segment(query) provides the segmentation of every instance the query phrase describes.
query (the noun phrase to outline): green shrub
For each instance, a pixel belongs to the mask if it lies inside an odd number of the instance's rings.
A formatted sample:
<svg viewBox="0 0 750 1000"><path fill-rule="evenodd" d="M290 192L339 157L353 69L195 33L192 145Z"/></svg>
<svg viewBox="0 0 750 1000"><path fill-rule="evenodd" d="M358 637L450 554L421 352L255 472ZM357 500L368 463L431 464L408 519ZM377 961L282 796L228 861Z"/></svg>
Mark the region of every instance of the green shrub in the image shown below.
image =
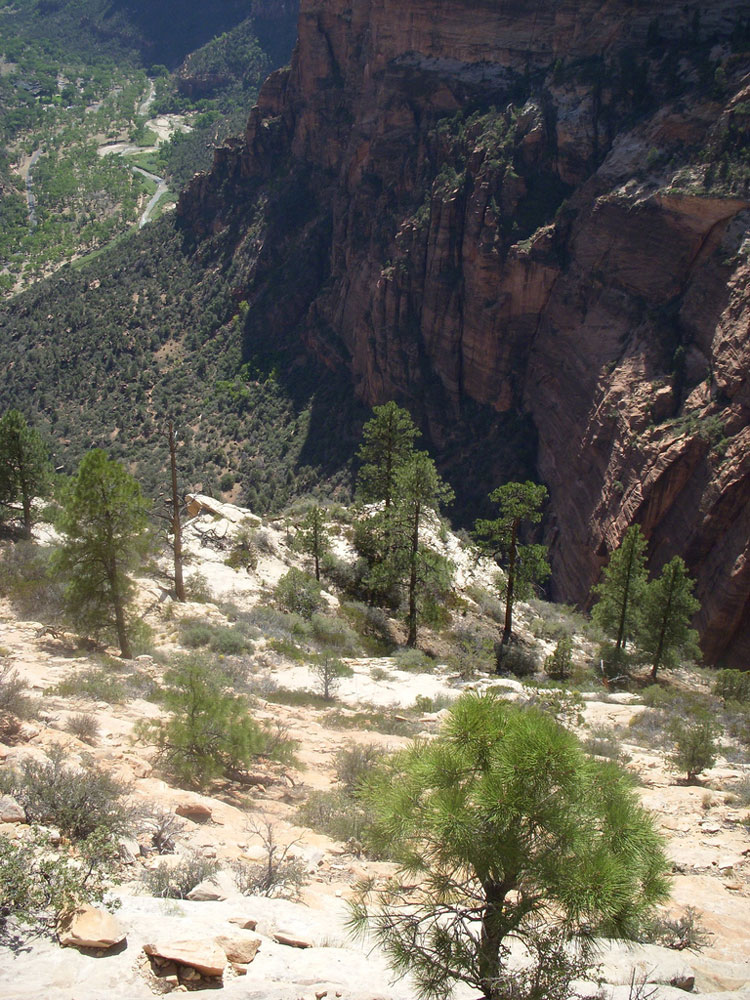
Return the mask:
<svg viewBox="0 0 750 1000"><path fill-rule="evenodd" d="M204 574L196 570L186 576L184 583L186 596L189 601L200 603L208 603L213 601L214 597L207 578Z"/></svg>
<svg viewBox="0 0 750 1000"><path fill-rule="evenodd" d="M90 667L85 669L71 671L53 688L53 693L66 697L84 696L96 701L106 702L110 704L117 704L125 701L127 694L126 686L108 670L102 667Z"/></svg>
<svg viewBox="0 0 750 1000"><path fill-rule="evenodd" d="M240 655L248 649L249 645L247 638L240 628L209 624L186 618L180 625L180 643L190 649L197 649L208 647L215 653L223 655Z"/></svg>
<svg viewBox="0 0 750 1000"><path fill-rule="evenodd" d="M750 773L744 775L733 783L730 788L732 799L732 803L740 807L750 807Z"/></svg>
<svg viewBox="0 0 750 1000"><path fill-rule="evenodd" d="M288 739L274 735L250 716L247 701L229 690L226 676L209 663L196 657L184 657L164 674L163 702L171 714L167 721L151 721L140 725L137 730L141 736L155 739L164 766L181 783L201 787L220 776L239 776L261 755L287 762L293 761L293 744Z"/></svg>
<svg viewBox="0 0 750 1000"><path fill-rule="evenodd" d="M351 839L361 842L366 839L366 832L372 822L372 813L342 788L323 791L319 790L312 791L305 802L298 808L295 818L295 822L328 836L335 840L345 842Z"/></svg>
<svg viewBox="0 0 750 1000"><path fill-rule="evenodd" d="M689 905L680 917L671 917L661 914L656 916L643 925L636 936L640 942L653 943L676 950L688 950L697 951L711 944L714 935L702 925L699 911Z"/></svg>
<svg viewBox="0 0 750 1000"><path fill-rule="evenodd" d="M298 614L309 620L313 615L324 607L320 584L316 581L314 577L295 568L291 568L285 575L281 577L274 590L274 595L279 607L286 611Z"/></svg>
<svg viewBox="0 0 750 1000"><path fill-rule="evenodd" d="M29 541L21 541L4 550L0 565L0 596L7 597L19 617L52 624L61 622L63 616L64 579L49 571L54 549L39 546Z"/></svg>
<svg viewBox="0 0 750 1000"><path fill-rule="evenodd" d="M557 680L565 680L570 676L572 669L572 643L569 636L563 635L558 641L554 651L544 659L544 671L550 677Z"/></svg>
<svg viewBox="0 0 750 1000"><path fill-rule="evenodd" d="M456 650L447 657L447 665L449 669L458 673L465 679L471 679L478 674L491 672L495 665L495 640L484 631L474 628L458 628L451 633L450 637L454 644Z"/></svg>
<svg viewBox="0 0 750 1000"><path fill-rule="evenodd" d="M99 730L98 723L95 716L91 713L76 713L68 718L66 725L66 731L70 733L83 742L90 744L95 744L99 736Z"/></svg>
<svg viewBox="0 0 750 1000"><path fill-rule="evenodd" d="M386 752L380 747L374 744L352 744L339 750L334 757L334 770L337 780L348 794L353 795L357 789L382 763Z"/></svg>
<svg viewBox="0 0 750 1000"><path fill-rule="evenodd" d="M341 605L341 612L351 624L358 634L362 637L365 654L373 656L389 655L394 645L389 620L385 612L380 608L359 602L348 602Z"/></svg>
<svg viewBox="0 0 750 1000"><path fill-rule="evenodd" d="M435 661L420 650L415 648L403 648L396 651L394 655L395 667L400 670L415 673L421 673L432 672L435 667Z"/></svg>
<svg viewBox="0 0 750 1000"><path fill-rule="evenodd" d="M210 648L214 653L225 656L238 656L247 651L249 647L248 640L241 630L236 628L215 626L210 641Z"/></svg>
<svg viewBox="0 0 750 1000"><path fill-rule="evenodd" d="M232 550L225 561L228 566L235 569L244 569L249 572L257 568L259 555L255 540L256 530L246 525L242 525L235 537Z"/></svg>
<svg viewBox="0 0 750 1000"><path fill-rule="evenodd" d="M717 736L717 728L713 719L706 715L701 718L696 718L686 721L679 719L672 721L670 733L672 741L672 746L666 755L667 761L674 770L685 773L688 781L692 781L702 772L712 767L716 760L718 749L716 740Z"/></svg>
<svg viewBox="0 0 750 1000"><path fill-rule="evenodd" d="M623 764L630 759L623 749L621 742L613 727L600 725L592 727L590 734L582 744L586 752L594 756L603 757Z"/></svg>
<svg viewBox="0 0 750 1000"><path fill-rule="evenodd" d="M512 642L503 646L498 644L496 650L497 662L503 672L508 672L520 678L528 677L536 673L539 665L537 655L525 646L517 642Z"/></svg>
<svg viewBox="0 0 750 1000"><path fill-rule="evenodd" d="M319 614L313 614L310 620L310 640L322 651L334 651L340 655L356 655L360 648L359 638L356 632L340 619Z"/></svg>
<svg viewBox="0 0 750 1000"><path fill-rule="evenodd" d="M184 899L193 888L205 881L213 881L219 870L219 863L214 859L208 859L194 852L180 859L176 864L163 861L143 873L143 882L152 896L164 898Z"/></svg>
<svg viewBox="0 0 750 1000"><path fill-rule="evenodd" d="M528 706L532 706L553 717L557 722L568 727L580 725L584 722L583 712L585 704L579 692L561 690L557 688L532 688L524 703Z"/></svg>
<svg viewBox="0 0 750 1000"><path fill-rule="evenodd" d="M126 833L132 825L132 811L126 800L127 787L91 763L86 763L80 770L65 763L63 749L57 748L50 751L49 760L43 763L32 761L26 762L21 770L13 773L9 778L10 792L25 809L28 821L56 826L62 835L74 841L84 840L96 831L103 831L110 835Z"/></svg>
<svg viewBox="0 0 750 1000"><path fill-rule="evenodd" d="M211 640L213 632L212 627L208 624L189 619L185 619L180 625L180 643L190 649L197 649L208 646Z"/></svg>
<svg viewBox="0 0 750 1000"><path fill-rule="evenodd" d="M105 898L107 890L116 879L117 850L113 840L100 831L77 843L75 855L54 849L48 836L35 830L30 837L19 842L0 835L0 941L9 930L8 923L12 919L12 940L18 944L17 928L19 924L32 926L35 935L41 931L52 932L61 914L81 904L101 903Z"/></svg>
<svg viewBox="0 0 750 1000"><path fill-rule="evenodd" d="M26 683L9 663L0 660L0 716L13 716L19 719L27 719L35 714L36 706L33 700L27 693L28 689Z"/></svg>
<svg viewBox="0 0 750 1000"><path fill-rule="evenodd" d="M724 702L733 701L743 703L750 702L750 671L742 671L734 669L721 669L717 674L714 683L714 694L721 698Z"/></svg>

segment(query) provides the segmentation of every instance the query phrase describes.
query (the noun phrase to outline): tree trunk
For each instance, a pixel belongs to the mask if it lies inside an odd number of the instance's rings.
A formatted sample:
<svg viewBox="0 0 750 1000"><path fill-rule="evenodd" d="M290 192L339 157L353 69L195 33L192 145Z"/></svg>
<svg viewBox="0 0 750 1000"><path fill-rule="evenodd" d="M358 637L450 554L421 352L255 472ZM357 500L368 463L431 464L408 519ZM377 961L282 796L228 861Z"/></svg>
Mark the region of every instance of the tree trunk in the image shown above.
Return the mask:
<svg viewBox="0 0 750 1000"><path fill-rule="evenodd" d="M417 642L417 606L416 601L417 579L417 560L419 541L420 504L417 503L414 514L410 553L410 572L408 592L408 628L407 647L414 648Z"/></svg>
<svg viewBox="0 0 750 1000"><path fill-rule="evenodd" d="M115 613L115 618L116 630L122 659L132 659L132 650L126 628L124 605L118 583L116 567L111 566L108 570L112 601Z"/></svg>
<svg viewBox="0 0 750 1000"><path fill-rule="evenodd" d="M671 611L671 606L673 599L675 583L675 576L673 572L670 582L667 601L662 616L661 627L656 651L655 651L651 674L651 679L656 680L658 667L660 666L663 655L666 632L668 622Z"/></svg>
<svg viewBox="0 0 750 1000"><path fill-rule="evenodd" d="M507 577L504 627L501 642L502 646L508 645L512 637L512 621L517 551L517 534L519 521L514 519L511 529L511 537L509 551L509 560ZM501 665L498 662L498 673Z"/></svg>
<svg viewBox="0 0 750 1000"><path fill-rule="evenodd" d="M173 423L170 419L168 423L168 437L170 456L172 499L173 508L172 519L174 568L175 595L178 601L182 602L186 600L183 575L183 568L180 511L177 483L176 450Z"/></svg>
<svg viewBox="0 0 750 1000"><path fill-rule="evenodd" d="M32 528L31 505L31 499L24 493L22 500L23 504L23 537L28 540L31 539L32 535L31 528Z"/></svg>
<svg viewBox="0 0 750 1000"><path fill-rule="evenodd" d="M627 617L627 609L629 600L629 596L633 563L635 556L635 543L631 540L630 550L628 556L628 560L624 588L620 618L616 643L616 650L623 649L625 642L625 629Z"/></svg>
<svg viewBox="0 0 750 1000"><path fill-rule="evenodd" d="M480 940L477 958L484 1000L500 1000L498 985L500 966L500 950L506 930L503 919L502 909L509 886L505 883L486 882L483 886L485 897L485 904L482 916Z"/></svg>

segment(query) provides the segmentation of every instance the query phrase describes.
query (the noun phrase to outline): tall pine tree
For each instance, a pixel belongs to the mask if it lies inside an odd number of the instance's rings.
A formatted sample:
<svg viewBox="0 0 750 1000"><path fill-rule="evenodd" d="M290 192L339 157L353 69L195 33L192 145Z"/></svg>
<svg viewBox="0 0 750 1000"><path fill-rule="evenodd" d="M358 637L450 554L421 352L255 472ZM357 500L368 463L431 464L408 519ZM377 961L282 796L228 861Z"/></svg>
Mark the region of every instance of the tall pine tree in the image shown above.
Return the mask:
<svg viewBox="0 0 750 1000"><path fill-rule="evenodd" d="M67 608L75 624L87 635L114 631L123 658L131 658L132 650L128 625L128 613L134 590L129 574L145 554L150 544L147 528L148 505L136 480L118 463L109 459L103 450L97 448L85 456L63 497L58 526L66 537L57 558L57 568L69 578L65 596Z"/></svg>

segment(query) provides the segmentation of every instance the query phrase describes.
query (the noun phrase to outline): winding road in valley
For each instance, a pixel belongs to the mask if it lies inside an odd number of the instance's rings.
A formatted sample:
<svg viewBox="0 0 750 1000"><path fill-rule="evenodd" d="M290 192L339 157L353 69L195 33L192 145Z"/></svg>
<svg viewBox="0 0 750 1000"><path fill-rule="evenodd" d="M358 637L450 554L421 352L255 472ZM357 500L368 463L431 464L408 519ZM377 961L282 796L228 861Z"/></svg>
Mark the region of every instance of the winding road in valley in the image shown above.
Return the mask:
<svg viewBox="0 0 750 1000"><path fill-rule="evenodd" d="M32 170L38 160L42 154L43 149L37 149L32 154L26 172L26 176L25 180L29 227L33 229L36 227L38 221L36 213L36 205L32 185Z"/></svg>

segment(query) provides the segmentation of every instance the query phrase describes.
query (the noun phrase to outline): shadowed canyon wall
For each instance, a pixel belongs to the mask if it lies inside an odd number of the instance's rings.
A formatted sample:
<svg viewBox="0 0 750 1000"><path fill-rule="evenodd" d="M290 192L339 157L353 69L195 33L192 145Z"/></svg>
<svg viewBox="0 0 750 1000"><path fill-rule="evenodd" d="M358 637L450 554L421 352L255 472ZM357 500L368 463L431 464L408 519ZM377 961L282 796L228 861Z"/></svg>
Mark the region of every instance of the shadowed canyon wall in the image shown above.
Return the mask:
<svg viewBox="0 0 750 1000"><path fill-rule="evenodd" d="M551 491L547 526L557 598L581 603L628 525L638 521L648 537L653 570L679 552L698 579L701 642L708 662L750 663L750 427L748 278L750 274L750 5L718 0L709 4L529 0L303 0L293 64L268 79L244 136L217 151L213 171L197 177L177 206L181 225L203 254L227 253L246 263L238 269L237 298L248 302L244 349L248 357L270 340L301 344L331 367L348 369L360 399L371 405L395 397L417 416L448 474L455 472L479 494L509 477L534 471Z"/></svg>

